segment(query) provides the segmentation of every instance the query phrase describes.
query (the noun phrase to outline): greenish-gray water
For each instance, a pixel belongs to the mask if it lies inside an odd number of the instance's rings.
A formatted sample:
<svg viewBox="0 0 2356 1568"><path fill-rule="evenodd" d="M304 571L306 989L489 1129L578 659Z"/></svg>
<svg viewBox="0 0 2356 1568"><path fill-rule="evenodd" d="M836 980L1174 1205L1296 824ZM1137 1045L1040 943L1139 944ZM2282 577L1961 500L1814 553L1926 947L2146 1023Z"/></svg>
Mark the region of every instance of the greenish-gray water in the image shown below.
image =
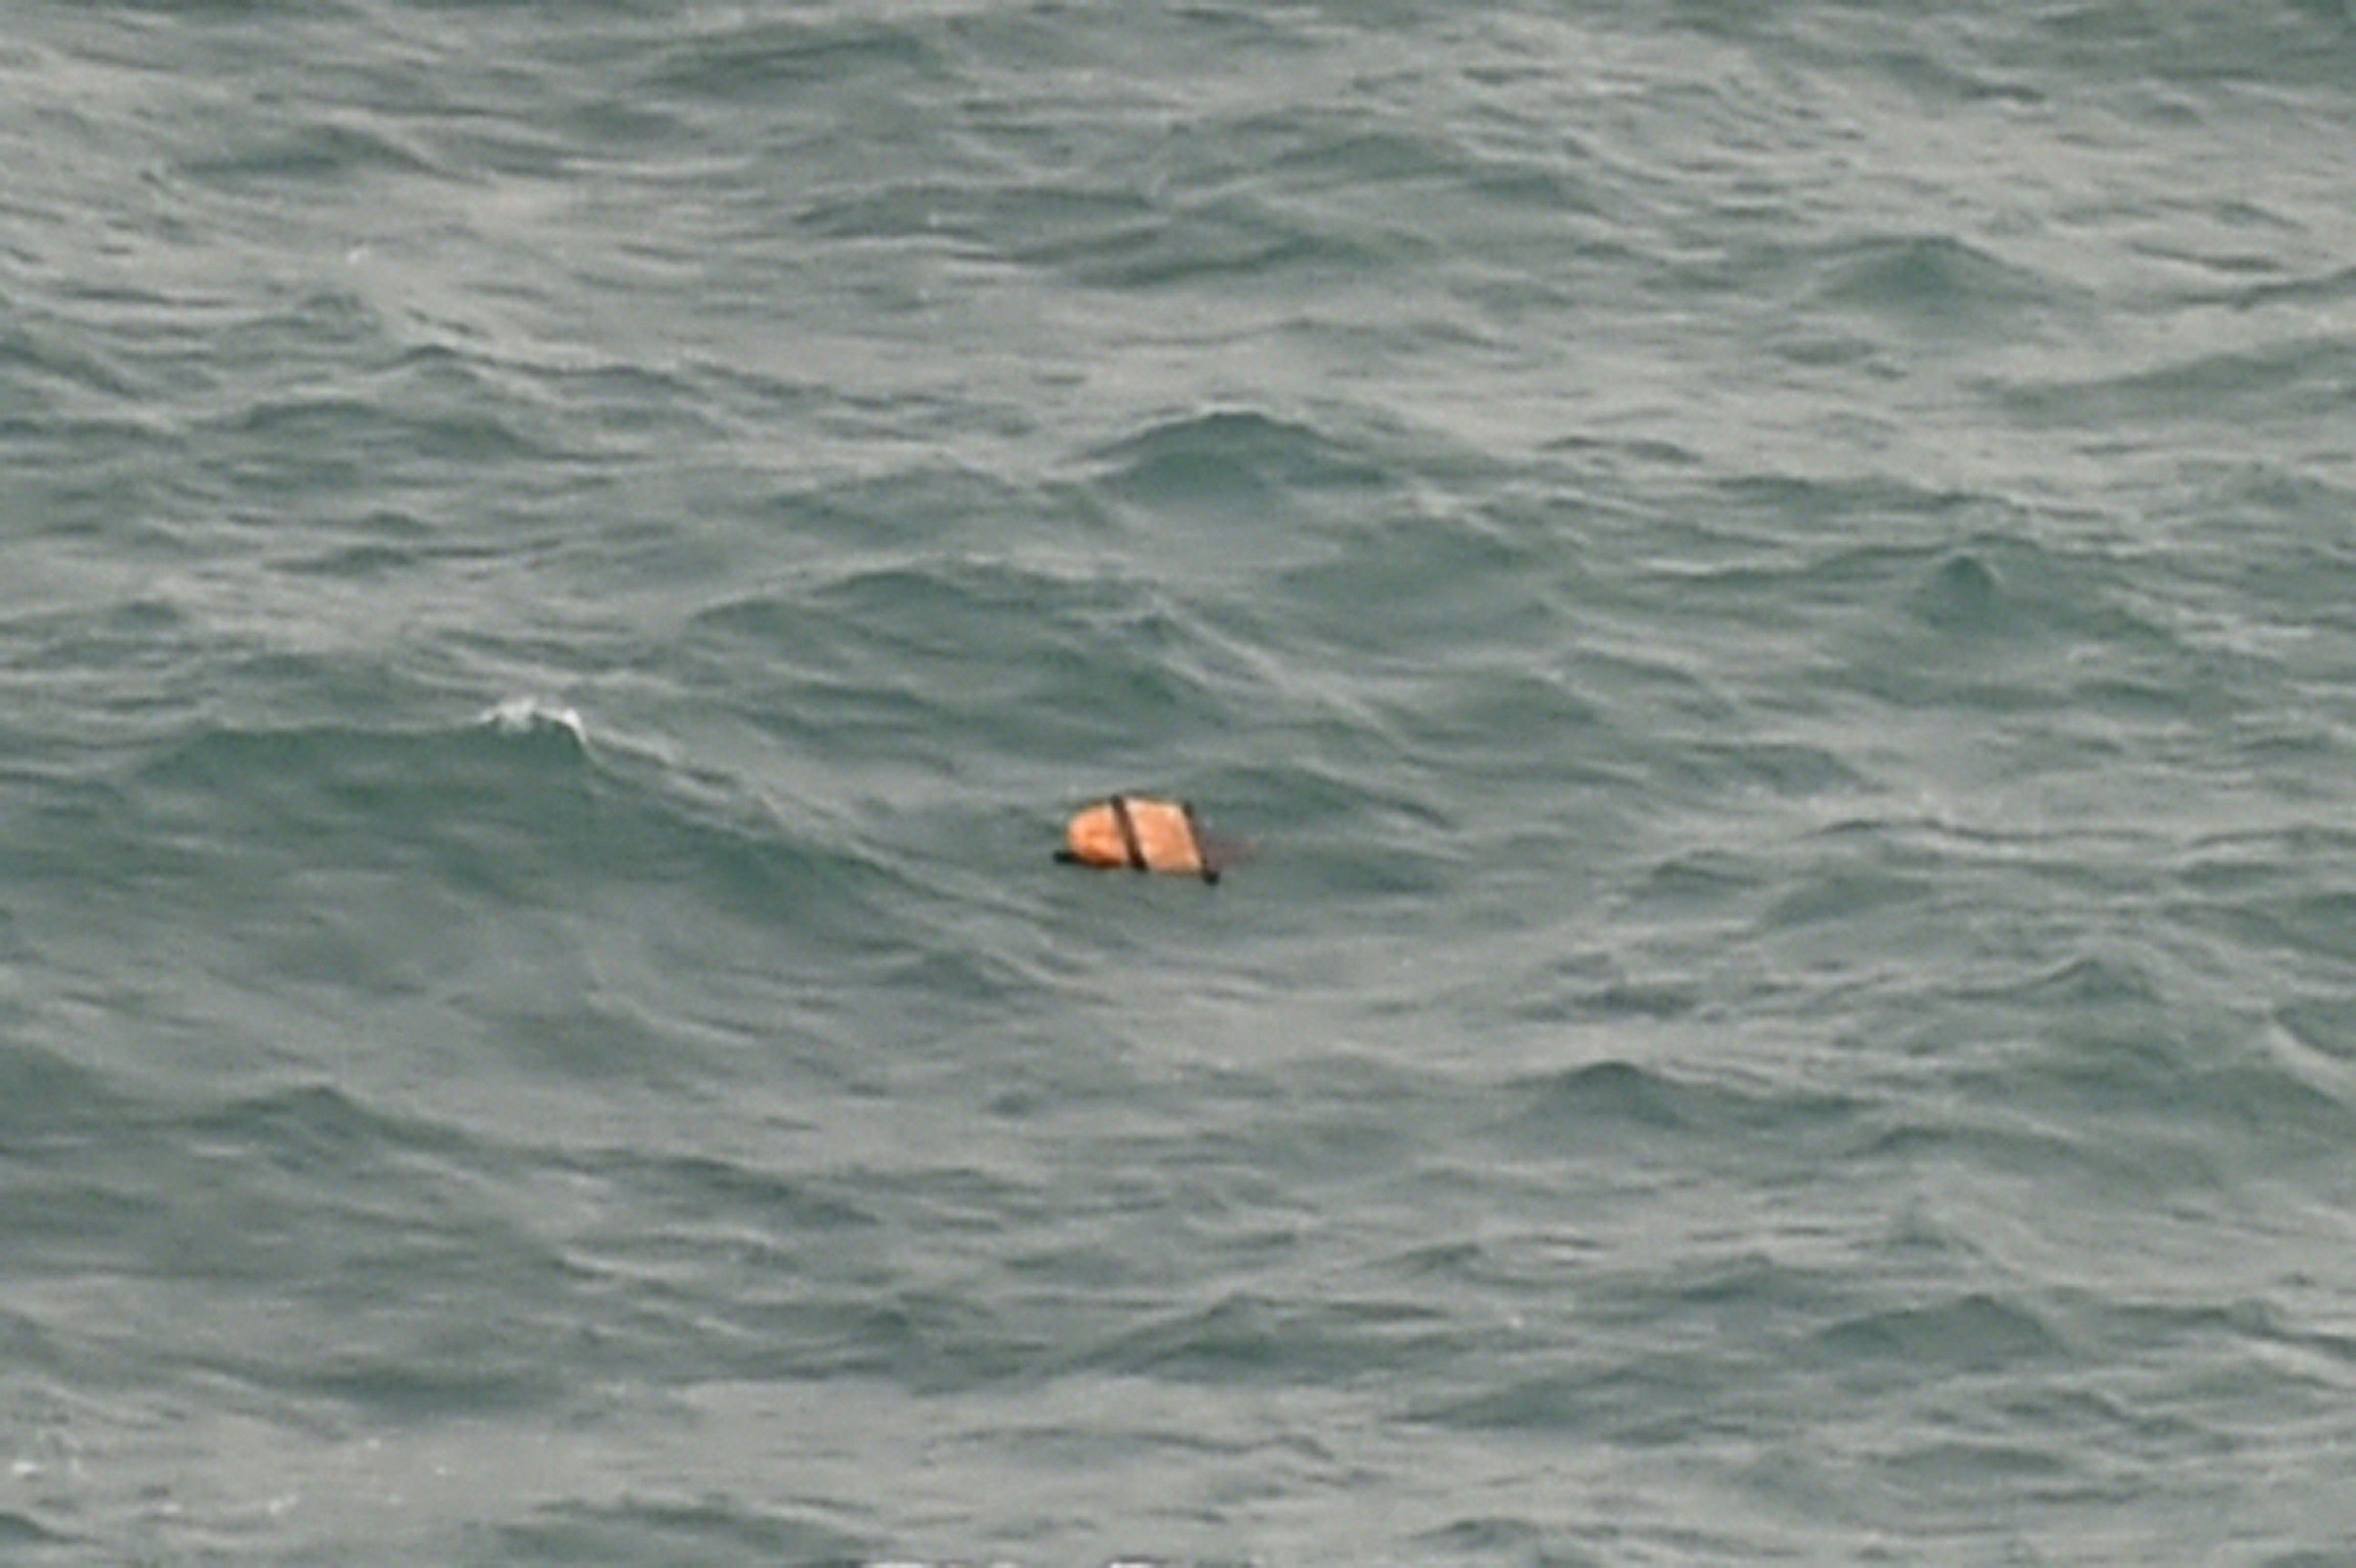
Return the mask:
<svg viewBox="0 0 2356 1568"><path fill-rule="evenodd" d="M1166 4L18 0L0 52L0 1553L31 1564L1511 1564L2356 1563L2356 24L2340 0L2216 4ZM1053 865L1066 814L1125 787L1182 794L1252 853L1218 887Z"/></svg>

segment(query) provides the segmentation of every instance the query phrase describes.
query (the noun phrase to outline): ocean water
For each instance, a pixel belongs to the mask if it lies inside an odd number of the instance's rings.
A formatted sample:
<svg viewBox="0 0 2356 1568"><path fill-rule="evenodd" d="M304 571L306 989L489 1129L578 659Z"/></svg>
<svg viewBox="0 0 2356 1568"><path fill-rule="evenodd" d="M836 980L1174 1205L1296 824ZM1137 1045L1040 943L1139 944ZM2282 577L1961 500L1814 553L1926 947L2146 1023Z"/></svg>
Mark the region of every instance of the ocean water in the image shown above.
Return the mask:
<svg viewBox="0 0 2356 1568"><path fill-rule="evenodd" d="M1275 4L617 0L16 0L0 55L0 1556L31 1564L1478 1565L2356 1563L2356 27L2345 0ZM1217 886L1054 865L1065 816L1118 788L1181 794L1248 853Z"/></svg>

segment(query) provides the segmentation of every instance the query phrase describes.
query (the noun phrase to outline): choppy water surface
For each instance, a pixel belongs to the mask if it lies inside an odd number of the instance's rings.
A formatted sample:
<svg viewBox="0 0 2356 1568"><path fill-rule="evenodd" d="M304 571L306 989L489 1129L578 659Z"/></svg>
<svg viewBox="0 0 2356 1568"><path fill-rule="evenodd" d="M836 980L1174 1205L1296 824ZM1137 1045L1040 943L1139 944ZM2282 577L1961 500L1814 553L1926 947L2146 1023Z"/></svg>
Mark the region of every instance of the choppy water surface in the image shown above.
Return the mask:
<svg viewBox="0 0 2356 1568"><path fill-rule="evenodd" d="M18 5L0 86L0 1546L26 1563L1102 1564L1944 1563L2356 1562L2356 27L2344 5L1362 5L241 4ZM1064 814L1116 787L1179 792L1255 853L1217 887L1053 865Z"/></svg>

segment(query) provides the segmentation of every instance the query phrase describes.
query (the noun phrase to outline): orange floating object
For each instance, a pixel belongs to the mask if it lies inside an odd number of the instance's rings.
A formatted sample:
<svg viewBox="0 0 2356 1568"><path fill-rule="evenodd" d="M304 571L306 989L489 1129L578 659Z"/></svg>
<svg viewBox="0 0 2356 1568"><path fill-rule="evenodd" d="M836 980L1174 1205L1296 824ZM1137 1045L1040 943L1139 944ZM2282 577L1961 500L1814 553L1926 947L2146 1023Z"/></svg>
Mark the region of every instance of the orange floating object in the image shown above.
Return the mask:
<svg viewBox="0 0 2356 1568"><path fill-rule="evenodd" d="M1221 869L1201 837L1191 804L1138 795L1116 794L1075 814L1066 830L1066 847L1056 854L1059 860L1098 867L1199 875L1207 883L1216 883Z"/></svg>

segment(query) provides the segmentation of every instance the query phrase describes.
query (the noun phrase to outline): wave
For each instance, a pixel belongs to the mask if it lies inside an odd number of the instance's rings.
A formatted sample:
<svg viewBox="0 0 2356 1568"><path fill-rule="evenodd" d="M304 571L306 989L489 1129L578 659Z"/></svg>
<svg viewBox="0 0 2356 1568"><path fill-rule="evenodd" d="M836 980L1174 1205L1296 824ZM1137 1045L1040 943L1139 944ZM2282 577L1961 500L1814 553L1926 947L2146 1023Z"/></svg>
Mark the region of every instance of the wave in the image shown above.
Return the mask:
<svg viewBox="0 0 2356 1568"><path fill-rule="evenodd" d="M2183 357L2100 376L2037 381L2017 380L1997 389L1998 398L2017 417L2047 428L2106 432L2138 432L2147 451L2169 448L2165 431L2204 428L2222 418L2285 433L2313 425L2356 373L2356 340L2335 331L2296 335ZM2232 455L2221 446L2197 454L2213 458Z"/></svg>
<svg viewBox="0 0 2356 1568"><path fill-rule="evenodd" d="M299 877L306 870L418 871L431 888L533 908L561 908L595 889L696 878L723 902L781 910L798 902L788 889L812 877L841 894L862 856L792 817L749 783L667 761L662 751L623 736L601 736L573 705L519 696L489 706L470 725L398 730L329 725L205 729L161 750L126 780L143 839L218 866L248 863L238 882L250 885L274 870Z"/></svg>
<svg viewBox="0 0 2356 1568"><path fill-rule="evenodd" d="M1810 302L1813 307L1863 311L1913 326L1979 336L1999 332L2013 338L2066 310L2083 316L2086 301L2040 273L1949 234L1865 238L1825 248L1811 257L1808 269L1814 276Z"/></svg>
<svg viewBox="0 0 2356 1568"><path fill-rule="evenodd" d="M1401 488L1393 468L1357 443L1329 434L1316 425L1248 407L1215 409L1172 417L1089 453L1088 461L1103 474L1098 482L1124 499L1147 508L1188 510L1252 508L1262 527L1274 524L1266 509L1333 497L1358 510Z"/></svg>
<svg viewBox="0 0 2356 1568"><path fill-rule="evenodd" d="M1723 1079L1701 1082L1622 1060L1604 1060L1506 1081L1496 1090L1502 1108L1489 1133L1514 1146L1585 1151L1602 1139L1617 1144L1674 1134L1687 1155L1721 1139L1743 1134L1787 1148L1792 1139L1838 1141L1853 1137L1867 1122L1872 1101L1842 1094L1814 1094L1746 1090ZM1664 1146L1655 1158L1676 1157Z"/></svg>
<svg viewBox="0 0 2356 1568"><path fill-rule="evenodd" d="M867 1568L877 1562L874 1544L866 1536L808 1513L709 1493L691 1498L627 1498L609 1502L563 1501L544 1503L480 1532L497 1560L519 1564L574 1564L586 1561L704 1561L715 1558L801 1564L809 1568Z"/></svg>

